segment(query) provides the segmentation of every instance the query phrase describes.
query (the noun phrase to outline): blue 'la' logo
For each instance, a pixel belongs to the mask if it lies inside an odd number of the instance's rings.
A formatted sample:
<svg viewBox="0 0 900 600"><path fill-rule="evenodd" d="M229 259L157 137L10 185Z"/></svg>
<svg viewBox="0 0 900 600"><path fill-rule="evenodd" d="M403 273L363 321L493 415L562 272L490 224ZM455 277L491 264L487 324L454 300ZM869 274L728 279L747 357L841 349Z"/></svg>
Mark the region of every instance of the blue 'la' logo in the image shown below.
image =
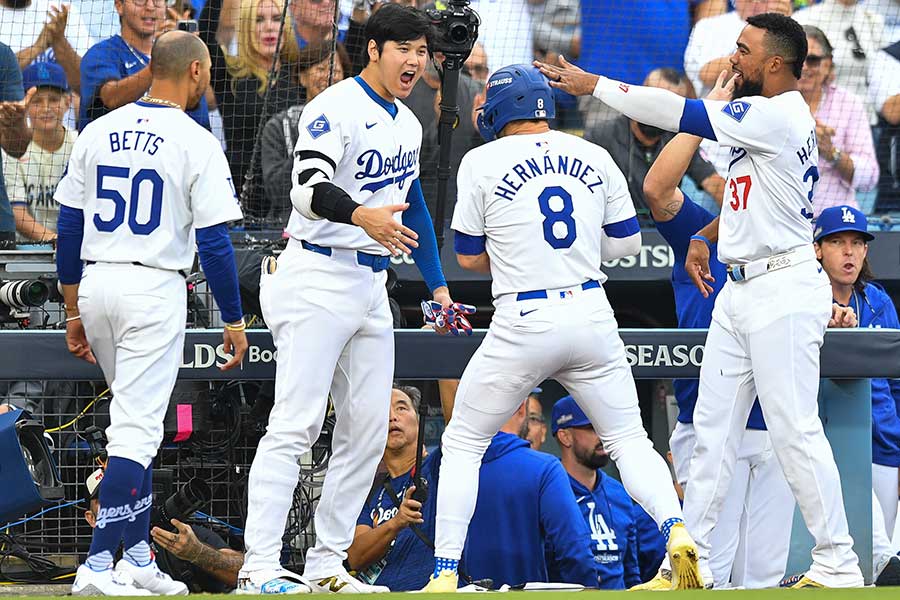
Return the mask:
<svg viewBox="0 0 900 600"><path fill-rule="evenodd" d="M307 129L312 138L315 139L324 134L330 131L330 124L326 116L322 114L311 122L307 127Z"/></svg>
<svg viewBox="0 0 900 600"><path fill-rule="evenodd" d="M738 122L741 122L749 110L751 105L747 102L740 100L735 100L728 103L721 111Z"/></svg>

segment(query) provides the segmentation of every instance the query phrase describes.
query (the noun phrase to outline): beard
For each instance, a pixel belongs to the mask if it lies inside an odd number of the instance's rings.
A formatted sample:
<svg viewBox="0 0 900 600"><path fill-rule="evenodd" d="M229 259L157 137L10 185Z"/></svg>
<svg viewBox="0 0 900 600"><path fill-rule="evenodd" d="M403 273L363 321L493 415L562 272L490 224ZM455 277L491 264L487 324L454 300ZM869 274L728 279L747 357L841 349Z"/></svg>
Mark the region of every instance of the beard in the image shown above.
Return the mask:
<svg viewBox="0 0 900 600"><path fill-rule="evenodd" d="M637 126L641 133L648 138L657 139L661 137L665 132L665 130L661 128L649 125L643 123L637 122Z"/></svg>
<svg viewBox="0 0 900 600"><path fill-rule="evenodd" d="M736 86L733 95L733 99L751 96L757 96L762 95L762 90L763 86L761 80L755 81L746 79L742 77L740 84Z"/></svg>
<svg viewBox="0 0 900 600"><path fill-rule="evenodd" d="M587 468L594 470L600 469L606 466L609 462L609 456L602 447L595 447L586 452L576 452L575 455L578 461Z"/></svg>

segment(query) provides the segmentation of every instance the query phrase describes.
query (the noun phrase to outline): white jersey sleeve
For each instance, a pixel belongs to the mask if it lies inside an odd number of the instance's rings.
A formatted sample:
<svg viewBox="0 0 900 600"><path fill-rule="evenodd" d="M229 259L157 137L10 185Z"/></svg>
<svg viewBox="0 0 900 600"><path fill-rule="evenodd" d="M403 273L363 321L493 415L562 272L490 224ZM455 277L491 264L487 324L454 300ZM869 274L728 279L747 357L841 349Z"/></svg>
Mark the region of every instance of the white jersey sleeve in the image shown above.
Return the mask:
<svg viewBox="0 0 900 600"><path fill-rule="evenodd" d="M192 176L192 182L189 195L194 228L199 229L242 219L243 217L236 191L224 153L220 149L210 153L209 157Z"/></svg>
<svg viewBox="0 0 900 600"><path fill-rule="evenodd" d="M790 114L785 112L768 98L756 96L729 101L702 100L708 117L717 141L720 145L744 148L757 154L774 156L781 152L791 128L789 122Z"/></svg>
<svg viewBox="0 0 900 600"><path fill-rule="evenodd" d="M478 182L473 179L472 154L467 153L461 161L457 177L457 201L455 205L451 227L455 231L472 236L483 236L485 231L484 210L484 194L478 190Z"/></svg>
<svg viewBox="0 0 900 600"><path fill-rule="evenodd" d="M298 123L298 137L294 152L293 184L309 187L325 181L330 181L334 178L336 169L344 155L345 141L341 125L341 113L324 102L317 103L315 99L304 108Z"/></svg>
<svg viewBox="0 0 900 600"><path fill-rule="evenodd" d="M63 177L57 185L54 194L54 198L59 204L81 210L85 209L85 158L88 145L87 136L79 136L75 142ZM89 131L90 125L84 131Z"/></svg>
<svg viewBox="0 0 900 600"><path fill-rule="evenodd" d="M606 208L604 212L603 227L624 222L636 217L636 212L625 177L620 168L609 157L606 175L607 191Z"/></svg>

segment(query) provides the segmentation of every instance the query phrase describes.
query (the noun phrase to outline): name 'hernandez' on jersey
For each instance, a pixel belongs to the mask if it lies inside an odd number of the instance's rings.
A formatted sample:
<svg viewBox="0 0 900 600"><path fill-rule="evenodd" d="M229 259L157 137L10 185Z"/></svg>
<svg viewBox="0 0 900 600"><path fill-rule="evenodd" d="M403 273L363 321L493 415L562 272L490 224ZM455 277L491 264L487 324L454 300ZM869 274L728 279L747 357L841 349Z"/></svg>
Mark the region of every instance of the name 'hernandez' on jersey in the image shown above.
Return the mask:
<svg viewBox="0 0 900 600"><path fill-rule="evenodd" d="M294 186L300 185L297 176L310 169L318 169L333 183L348 193L354 201L371 208L404 203L411 184L419 177L419 157L422 138L422 127L415 115L398 100L393 103L396 108L396 117L389 114L390 103L366 89L357 77L341 81L325 90L305 107L300 117L292 177ZM292 238L330 247L358 250L373 254L387 255L387 250L369 237L359 227L322 220L307 219L293 210L286 231ZM397 213L394 218L402 224L402 213Z"/></svg>
<svg viewBox="0 0 900 600"><path fill-rule="evenodd" d="M601 270L601 237L603 226L627 221L636 215L625 177L605 150L583 139L558 131L506 136L470 151L463 157L458 174L458 197L451 228L467 235L486 237L486 250L490 258L493 296L533 290L570 287L592 279L602 282L607 279Z"/></svg>
<svg viewBox="0 0 900 600"><path fill-rule="evenodd" d="M725 264L740 264L813 243L812 206L813 188L819 177L815 122L800 92L791 91L770 98L753 96L727 102L703 100L718 143L732 148L725 193L722 205L719 229L718 259Z"/></svg>

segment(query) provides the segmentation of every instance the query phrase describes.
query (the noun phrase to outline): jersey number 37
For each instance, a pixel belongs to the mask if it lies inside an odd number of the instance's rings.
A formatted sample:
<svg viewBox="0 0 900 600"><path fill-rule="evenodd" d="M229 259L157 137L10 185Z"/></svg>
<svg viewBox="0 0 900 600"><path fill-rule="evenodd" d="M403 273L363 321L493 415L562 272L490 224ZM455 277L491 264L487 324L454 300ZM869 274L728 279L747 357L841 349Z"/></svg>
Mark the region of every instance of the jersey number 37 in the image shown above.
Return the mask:
<svg viewBox="0 0 900 600"><path fill-rule="evenodd" d="M110 200L114 206L114 212L111 218L103 219L98 211L93 217L93 223L99 232L113 232L125 223L127 214L127 225L134 235L148 235L160 226L163 189L163 179L155 169L140 169L132 176L128 167L98 165L96 175L96 195L99 200ZM107 186L110 180L123 179L130 180L130 190L128 201L117 189ZM146 218L145 222L139 222L139 211L142 199L149 197L149 210L140 211Z"/></svg>

